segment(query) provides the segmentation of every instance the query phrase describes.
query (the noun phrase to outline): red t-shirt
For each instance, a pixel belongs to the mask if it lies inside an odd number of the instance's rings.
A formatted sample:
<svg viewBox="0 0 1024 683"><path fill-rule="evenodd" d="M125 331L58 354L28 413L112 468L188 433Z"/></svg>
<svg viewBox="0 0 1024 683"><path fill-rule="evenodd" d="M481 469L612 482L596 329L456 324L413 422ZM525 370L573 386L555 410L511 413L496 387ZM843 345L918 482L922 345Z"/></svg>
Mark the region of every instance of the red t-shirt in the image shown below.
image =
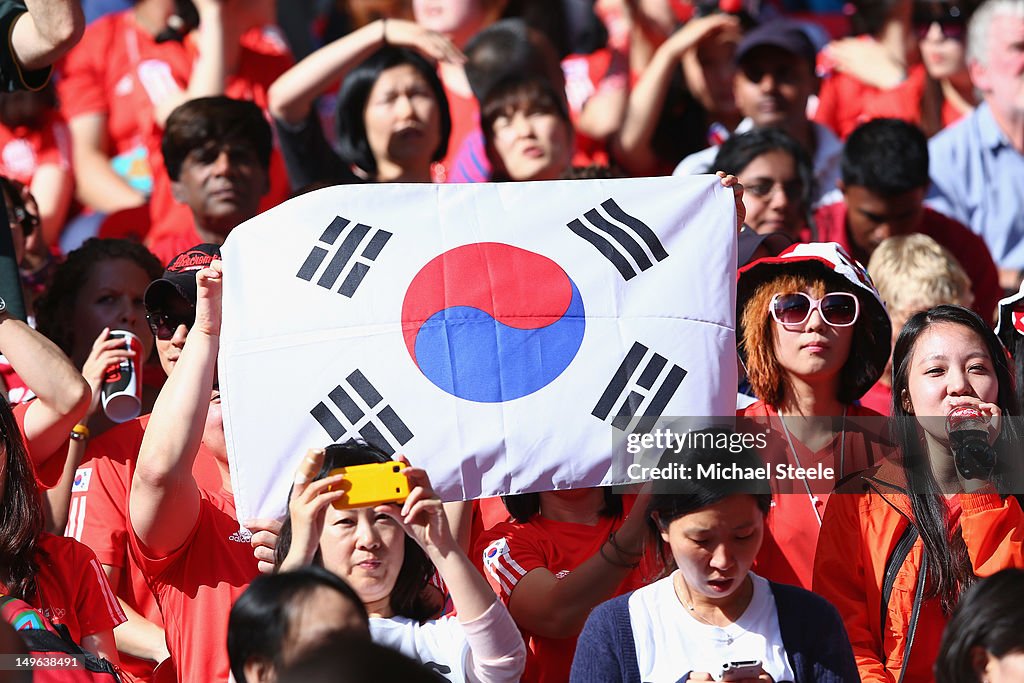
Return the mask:
<svg viewBox="0 0 1024 683"><path fill-rule="evenodd" d="M157 43L149 33L138 26L131 9L101 17L89 25L82 39L61 62L57 84L61 107L68 120L84 114L101 114L107 117L106 127L109 140L108 154L113 157L141 146L145 150L158 146L160 134L155 122L154 105L176 89L186 86L191 72L192 58L184 45L176 41Z"/></svg>
<svg viewBox="0 0 1024 683"><path fill-rule="evenodd" d="M182 546L164 557L156 557L143 548L137 536L129 532L129 547L143 574L153 589L163 614L167 645L176 665L179 681L227 682L229 678L229 663L226 647L229 611L232 605L259 572L248 533L241 534L232 495L226 492L213 493L201 489L200 511L195 524Z"/></svg>
<svg viewBox="0 0 1024 683"><path fill-rule="evenodd" d="M75 538L91 548L101 564L119 568L121 572L120 583L114 587L115 593L125 604L159 627L164 625L158 605L137 563L128 551L127 506L130 483L139 450L150 415L145 415L115 427L90 442L73 484L66 535ZM201 444L192 470L200 488L215 490L222 485L215 455ZM150 680L155 663L122 653L122 667L141 680Z"/></svg>
<svg viewBox="0 0 1024 683"><path fill-rule="evenodd" d="M907 79L892 89L882 89L864 83L848 73L831 70L827 50L819 57L819 70L828 72L822 80L818 95L819 101L814 116L815 121L826 126L844 140L856 128L865 122L879 118L895 118L916 124L921 120L921 102L926 72L922 64L912 65L908 70Z"/></svg>
<svg viewBox="0 0 1024 683"><path fill-rule="evenodd" d="M269 124L267 91L272 83L293 65L294 61L286 45L272 30L254 29L242 36L238 69L236 73L228 77L224 94L231 98L255 102L265 113ZM190 209L173 198L171 185L157 140L149 155L153 173L153 193L150 199L151 227L145 243L161 261L166 263L179 253L203 241L196 232ZM260 203L258 211L262 212L284 201L290 196L291 190L283 158L275 142L270 161L269 174L270 190ZM194 60L195 50L190 46L189 54ZM186 80L181 87L188 85Z"/></svg>
<svg viewBox="0 0 1024 683"><path fill-rule="evenodd" d="M929 236L952 253L961 265L971 281L974 298L972 309L988 322L993 320L998 302L1002 295L997 268L983 239L961 223L925 206L917 231ZM845 203L841 201L818 208L814 216L821 242L839 242L848 252L853 253L847 225L847 211Z"/></svg>
<svg viewBox="0 0 1024 683"><path fill-rule="evenodd" d="M29 604L40 611L54 624L65 624L74 642L81 643L84 637L112 629L126 620L102 569L91 550L77 541L44 532L39 538L36 558L39 570L36 576L37 592Z"/></svg>
<svg viewBox="0 0 1024 683"><path fill-rule="evenodd" d="M747 423L743 430L756 434L767 426L771 431L768 438L768 447L762 455L768 464L785 463L810 469L819 463L834 470L834 480L824 480L816 486L808 480L808 487L803 487L803 480L790 481L791 486L783 490L779 480L773 479L773 502L766 521L766 533L754 566L755 573L770 580L811 589L816 546L831 488L842 478L873 466L893 450L884 440L886 434L884 418L870 409L855 405L848 406L846 418L836 417L833 422L837 434L829 444L817 451L812 451L792 435L787 439L774 408L759 401L737 412L738 417L751 418L759 428ZM790 439L797 453L795 458L790 449Z"/></svg>
<svg viewBox="0 0 1024 683"><path fill-rule="evenodd" d="M861 405L874 411L884 416L889 416L891 408L892 392L891 387L885 385L880 381L875 383L859 400Z"/></svg>
<svg viewBox="0 0 1024 683"><path fill-rule="evenodd" d="M41 125L36 129L20 126L13 129L0 125L0 174L29 186L38 167L49 164L55 165L64 170L71 170L71 154L70 139L66 122L58 111L50 111L45 114Z"/></svg>
<svg viewBox="0 0 1024 683"><path fill-rule="evenodd" d="M444 70L439 69L438 74L442 81L448 102L452 124L446 156L440 162L433 165L431 169L434 182L446 182L451 175L456 165L457 158L467 137L480 130L479 113L479 104L476 99L471 93L465 97L453 92L444 80Z"/></svg>
<svg viewBox="0 0 1024 683"><path fill-rule="evenodd" d="M600 546L606 542L611 532L621 526L623 518L601 517L597 526L551 521L537 514L528 523L502 522L480 537L486 577L506 606L519 580L534 568L547 568L560 580L600 550ZM535 636L524 630L523 635L528 647L525 672L521 680L525 682L560 682L568 680L576 645L576 637L557 639ZM643 585L643 566L627 575L612 597L626 593Z"/></svg>
<svg viewBox="0 0 1024 683"><path fill-rule="evenodd" d="M583 109L591 97L604 91L618 89L625 90L628 86L628 64L623 55L608 48L602 48L592 53L583 55L569 55L560 63L565 77L565 89L571 120L576 132L576 150L572 162L574 166L601 165L608 165L609 157L604 140L591 138L578 131L578 121Z"/></svg>
<svg viewBox="0 0 1024 683"><path fill-rule="evenodd" d="M34 458L29 447L25 429L25 416L32 401L12 405L12 412L28 452L29 458L35 472L36 482L41 491L52 488L58 484L63 473L63 468L66 461L68 446L67 442L41 463Z"/></svg>

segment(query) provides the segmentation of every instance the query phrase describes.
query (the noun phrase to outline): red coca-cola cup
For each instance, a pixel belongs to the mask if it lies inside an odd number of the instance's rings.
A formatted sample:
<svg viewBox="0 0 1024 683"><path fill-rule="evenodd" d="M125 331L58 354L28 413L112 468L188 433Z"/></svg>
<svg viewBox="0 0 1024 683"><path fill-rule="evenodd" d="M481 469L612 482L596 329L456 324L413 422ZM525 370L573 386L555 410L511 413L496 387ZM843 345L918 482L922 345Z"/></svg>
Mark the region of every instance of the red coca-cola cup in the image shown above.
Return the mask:
<svg viewBox="0 0 1024 683"><path fill-rule="evenodd" d="M141 413L142 399L141 357L143 349L141 341L133 332L122 330L112 330L109 334L109 338L122 338L127 349L135 352L134 356L124 359L108 371L101 390L101 399L104 412L112 421L119 423L136 418Z"/></svg>

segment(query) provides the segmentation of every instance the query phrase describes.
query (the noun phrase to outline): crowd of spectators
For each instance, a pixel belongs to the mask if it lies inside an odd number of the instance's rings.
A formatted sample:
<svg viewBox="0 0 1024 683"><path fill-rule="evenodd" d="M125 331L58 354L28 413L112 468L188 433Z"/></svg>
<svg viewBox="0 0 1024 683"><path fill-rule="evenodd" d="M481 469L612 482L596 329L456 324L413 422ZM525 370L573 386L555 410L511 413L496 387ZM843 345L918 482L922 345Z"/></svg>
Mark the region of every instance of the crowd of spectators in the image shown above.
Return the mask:
<svg viewBox="0 0 1024 683"><path fill-rule="evenodd" d="M0 505L0 651L27 655L41 646L17 629L45 631L91 662L106 659L122 681L671 681L1024 681L1024 533L1021 398L1024 394L1024 16L1024 0L854 0L849 4L767 0L0 0L0 193L10 229L0 231ZM336 184L548 181L716 173L736 196L738 220L736 339L740 374L735 428L769 435L761 452L696 445L672 456L677 466L822 466L836 472L828 486L707 480L625 494L592 487L442 504L425 471L397 461L411 491L403 503L340 510L345 467L392 462L374 443L346 442L308 451L296 472L285 519L238 519L217 377L224 263L219 248L236 226L295 195ZM103 409L103 386L122 362L144 368L139 418L118 422ZM973 436L949 436L946 416L961 410L982 426Z"/></svg>

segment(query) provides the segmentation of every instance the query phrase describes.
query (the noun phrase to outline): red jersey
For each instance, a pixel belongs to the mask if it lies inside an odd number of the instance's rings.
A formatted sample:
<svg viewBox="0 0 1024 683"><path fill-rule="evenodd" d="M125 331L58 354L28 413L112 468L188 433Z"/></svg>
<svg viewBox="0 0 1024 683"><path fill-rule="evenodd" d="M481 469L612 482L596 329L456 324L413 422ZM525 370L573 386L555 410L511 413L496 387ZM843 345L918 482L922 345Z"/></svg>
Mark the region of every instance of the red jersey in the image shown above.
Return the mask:
<svg viewBox="0 0 1024 683"><path fill-rule="evenodd" d="M611 532L622 526L623 518L601 517L599 523L594 526L548 520L537 513L527 523L505 522L498 524L480 537L484 565L487 571L485 576L506 606L519 580L533 569L546 568L560 580L586 560L599 552ZM521 680L525 682L562 682L568 680L576 645L576 637L557 639L535 636L524 630L523 635L527 645L527 658L525 672ZM627 575L612 597L623 594L644 585L642 567Z"/></svg>
<svg viewBox="0 0 1024 683"><path fill-rule="evenodd" d="M65 535L77 539L91 548L101 564L119 568L121 572L120 584L113 587L118 598L151 622L163 627L163 620L154 596L137 563L128 551L127 503L130 483L139 450L150 416L146 415L115 427L90 442L74 480ZM220 472L214 454L201 445L192 471L200 488L216 490L221 486ZM122 667L141 680L150 680L155 663L121 653Z"/></svg>
<svg viewBox="0 0 1024 683"><path fill-rule="evenodd" d="M229 664L226 647L229 611L232 605L258 573L257 561L250 544L251 536L240 530L232 495L224 490L217 493L201 490L200 510L195 524L182 546L164 557L157 557L145 550L135 533L129 533L129 549L155 593L163 615L168 649L176 665L179 681L197 681L226 682L229 678Z"/></svg>
<svg viewBox="0 0 1024 683"><path fill-rule="evenodd" d="M961 223L926 206L916 231L931 237L955 256L970 279L974 296L972 307L985 321L992 322L1002 292L997 268L983 239ZM847 224L847 207L842 201L820 207L814 214L820 242L839 242L850 254L855 251L852 247Z"/></svg>
<svg viewBox="0 0 1024 683"><path fill-rule="evenodd" d="M744 430L756 434L766 426L771 430L768 436L768 448L761 455L772 468L777 463L786 463L805 468L813 468L819 464L834 471L834 478L815 485L811 482L805 487L805 480L787 480L791 486L784 488L780 480L773 478L773 502L766 521L766 533L754 566L755 573L770 580L799 586L811 590L814 560L822 520L832 487L840 480L874 465L892 452L892 447L885 441L886 423L878 413L857 405L848 406L846 417L834 417L835 437L821 449L814 452L790 434L788 438L774 408L759 401L737 412L737 417L751 418L751 423L744 426Z"/></svg>
<svg viewBox="0 0 1024 683"><path fill-rule="evenodd" d="M252 29L241 38L241 52L236 73L228 77L224 94L229 97L253 102L263 110L270 125L267 92L271 84L295 63L285 43L272 30ZM156 145L148 152L153 174L153 193L150 199L151 227L145 243L161 261L166 263L177 254L203 241L196 232L190 209L173 198L171 185L157 140ZM269 172L270 190L260 203L259 211L262 212L286 200L292 194L283 158L275 143L271 156ZM195 52L190 43L189 50L192 59ZM186 88L187 80L180 86Z"/></svg>
<svg viewBox="0 0 1024 683"><path fill-rule="evenodd" d="M184 44L176 41L157 43L151 35L137 24L132 9L100 17L88 26L82 39L61 62L58 90L62 110L69 121L82 114L101 114L107 117L106 127L109 143L107 153L113 157L138 149L146 150L159 145L159 133L155 121L155 105L177 89L185 87L191 74L192 60Z"/></svg>
<svg viewBox="0 0 1024 683"><path fill-rule="evenodd" d="M568 56L560 62L565 79L565 89L571 121L577 132L575 137L576 149L572 162L574 166L601 165L608 165L609 157L604 141L588 137L578 131L578 122L584 108L590 98L604 91L618 89L625 90L628 86L628 64L623 55L608 48L602 48L590 54Z"/></svg>
<svg viewBox="0 0 1024 683"><path fill-rule="evenodd" d="M38 168L44 165L54 165L66 171L71 169L71 154L70 139L66 121L58 111L50 111L45 114L41 125L37 128L21 126L12 129L0 124L0 174L29 186Z"/></svg>
<svg viewBox="0 0 1024 683"><path fill-rule="evenodd" d="M916 64L909 67L906 79L894 88L881 89L863 82L845 72L830 70L829 57L826 49L819 58L819 71L824 70L828 73L822 78L818 96L818 106L814 115L815 121L829 128L844 140L856 128L865 122L879 118L895 118L916 124L921 120L921 103L926 73L922 64Z"/></svg>
<svg viewBox="0 0 1024 683"><path fill-rule="evenodd" d="M39 569L36 575L36 595L27 603L41 611L53 624L65 624L74 642L81 643L84 637L110 630L127 620L112 591L101 567L92 551L77 541L43 532L38 541L36 559Z"/></svg>

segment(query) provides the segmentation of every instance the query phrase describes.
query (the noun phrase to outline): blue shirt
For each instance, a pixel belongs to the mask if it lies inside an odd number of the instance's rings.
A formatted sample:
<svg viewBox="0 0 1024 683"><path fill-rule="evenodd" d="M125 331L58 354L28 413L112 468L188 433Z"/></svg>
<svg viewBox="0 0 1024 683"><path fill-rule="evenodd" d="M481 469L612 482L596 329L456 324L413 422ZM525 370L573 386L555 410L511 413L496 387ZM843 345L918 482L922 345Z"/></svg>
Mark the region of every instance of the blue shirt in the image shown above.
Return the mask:
<svg viewBox="0 0 1024 683"><path fill-rule="evenodd" d="M996 264L1003 268L1024 269L1024 155L1014 149L1007 137L999 128L987 103L983 103L971 115L935 136L929 143L931 187L927 202L931 207L960 221L984 239Z"/></svg>

